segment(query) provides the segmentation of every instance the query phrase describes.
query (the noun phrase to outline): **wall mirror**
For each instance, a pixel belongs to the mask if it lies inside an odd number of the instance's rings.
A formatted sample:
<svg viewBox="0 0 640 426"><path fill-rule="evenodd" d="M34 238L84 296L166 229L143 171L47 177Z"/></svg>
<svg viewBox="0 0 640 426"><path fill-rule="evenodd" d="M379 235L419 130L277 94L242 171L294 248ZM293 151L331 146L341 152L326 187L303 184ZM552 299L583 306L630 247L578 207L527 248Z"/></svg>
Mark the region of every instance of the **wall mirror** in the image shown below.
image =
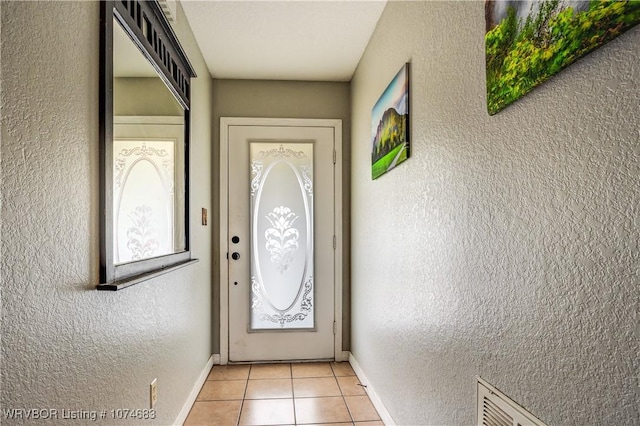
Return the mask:
<svg viewBox="0 0 640 426"><path fill-rule="evenodd" d="M103 2L101 6L101 195L101 281L98 290L118 290L194 262L189 249L188 190L190 80L195 74L157 1L118 0Z"/></svg>

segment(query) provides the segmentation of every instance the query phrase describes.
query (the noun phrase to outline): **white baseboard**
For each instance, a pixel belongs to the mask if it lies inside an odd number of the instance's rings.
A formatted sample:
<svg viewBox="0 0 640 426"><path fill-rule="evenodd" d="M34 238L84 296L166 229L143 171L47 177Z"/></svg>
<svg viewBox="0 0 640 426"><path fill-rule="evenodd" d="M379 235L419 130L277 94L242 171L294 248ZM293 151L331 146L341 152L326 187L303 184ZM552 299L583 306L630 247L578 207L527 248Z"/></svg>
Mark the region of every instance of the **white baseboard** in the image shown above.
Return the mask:
<svg viewBox="0 0 640 426"><path fill-rule="evenodd" d="M364 385L366 385L365 389L371 401L381 418L381 419L386 426L395 426L396 424L390 415L371 384L367 379L363 371L357 362L353 354L349 353L349 361L360 382Z"/></svg>
<svg viewBox="0 0 640 426"><path fill-rule="evenodd" d="M347 362L349 361L350 353L349 351L342 351L340 352L339 352L337 357L336 360L338 362Z"/></svg>
<svg viewBox="0 0 640 426"><path fill-rule="evenodd" d="M213 365L220 365L221 363L221 355L219 354L213 354L212 357L213 361Z"/></svg>
<svg viewBox="0 0 640 426"><path fill-rule="evenodd" d="M182 426L186 420L189 413L195 402L197 397L209 374L212 368L215 363L215 354L210 357L201 373L193 387L191 392L183 407L175 421L173 426ZM218 356L218 364L219 362L219 354Z"/></svg>

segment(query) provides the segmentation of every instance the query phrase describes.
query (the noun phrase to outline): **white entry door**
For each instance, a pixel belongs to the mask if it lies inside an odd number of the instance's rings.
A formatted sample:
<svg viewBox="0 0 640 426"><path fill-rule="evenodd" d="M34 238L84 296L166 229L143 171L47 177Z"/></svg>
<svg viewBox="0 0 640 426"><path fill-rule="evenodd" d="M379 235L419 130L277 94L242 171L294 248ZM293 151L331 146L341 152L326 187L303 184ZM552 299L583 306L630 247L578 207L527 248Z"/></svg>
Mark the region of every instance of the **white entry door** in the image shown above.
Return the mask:
<svg viewBox="0 0 640 426"><path fill-rule="evenodd" d="M276 120L226 119L221 120L223 152L227 157L227 219L223 248L228 257L224 259L227 273L228 362L322 359L335 359L336 261L336 185L336 134L342 131L337 120L332 120L333 125L326 125L327 120Z"/></svg>

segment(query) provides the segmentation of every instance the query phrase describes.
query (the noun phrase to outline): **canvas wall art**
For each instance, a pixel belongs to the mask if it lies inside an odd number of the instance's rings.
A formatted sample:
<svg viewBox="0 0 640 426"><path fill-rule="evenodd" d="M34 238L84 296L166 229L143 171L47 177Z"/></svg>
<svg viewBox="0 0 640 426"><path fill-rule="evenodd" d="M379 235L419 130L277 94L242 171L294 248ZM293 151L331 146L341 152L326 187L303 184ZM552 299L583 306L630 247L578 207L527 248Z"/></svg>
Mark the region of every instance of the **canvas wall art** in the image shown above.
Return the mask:
<svg viewBox="0 0 640 426"><path fill-rule="evenodd" d="M371 126L372 137L371 141L372 179L376 179L407 159L410 155L409 132L409 65L407 62L398 72L384 91L373 108Z"/></svg>
<svg viewBox="0 0 640 426"><path fill-rule="evenodd" d="M488 112L492 116L583 56L618 36L640 22L640 1L593 0L589 1L563 0L485 0L486 32L485 36L487 95Z"/></svg>

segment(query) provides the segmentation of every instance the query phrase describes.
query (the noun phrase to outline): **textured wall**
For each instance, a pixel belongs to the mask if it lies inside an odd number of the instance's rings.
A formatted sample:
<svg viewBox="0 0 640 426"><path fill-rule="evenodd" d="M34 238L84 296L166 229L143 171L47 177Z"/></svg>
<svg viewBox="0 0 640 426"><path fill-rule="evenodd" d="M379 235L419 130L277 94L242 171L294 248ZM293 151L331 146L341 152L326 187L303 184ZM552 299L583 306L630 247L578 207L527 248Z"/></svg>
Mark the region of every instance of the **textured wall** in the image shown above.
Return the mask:
<svg viewBox="0 0 640 426"><path fill-rule="evenodd" d="M343 228L345 236L343 243L343 349L348 351L350 340L349 308L350 304L349 269L349 222L350 214L349 203L350 183L349 176L351 147L350 142L351 133L349 103L350 95L348 83L320 82L233 80L215 80L213 88L214 98L214 117L213 121L215 140L216 160L215 164L219 164L219 129L220 117L257 117L280 118L342 118L343 133ZM219 305L213 306L214 326L214 353L219 353ZM218 207L215 207L216 215L213 223L219 223ZM219 188L218 176L216 174L215 191ZM219 288L215 288L215 300L218 300ZM215 241L219 241L217 235Z"/></svg>
<svg viewBox="0 0 640 426"><path fill-rule="evenodd" d="M99 277L98 145L99 2L1 2L2 152L2 260L2 408L93 410L124 408L149 408L149 382L158 378L157 424L172 424L210 356L211 228L199 226L200 207L210 207L211 195L211 95L211 79L182 15L175 28L200 77L193 84L192 178L198 183L192 189L193 253L200 263L118 292L99 292L94 289ZM102 423L124 424L124 420L109 421L110 413ZM0 423L17 424L3 418ZM130 424L146 424L137 419Z"/></svg>
<svg viewBox="0 0 640 426"><path fill-rule="evenodd" d="M640 191L640 27L635 28L575 64L510 107L490 118L485 109L484 2L389 2L352 82L352 351L397 424L472 424L475 418L475 375L480 375L550 424L640 424L640 293L639 289ZM370 179L370 113L379 95L404 62L412 62L412 158L376 181Z"/></svg>

